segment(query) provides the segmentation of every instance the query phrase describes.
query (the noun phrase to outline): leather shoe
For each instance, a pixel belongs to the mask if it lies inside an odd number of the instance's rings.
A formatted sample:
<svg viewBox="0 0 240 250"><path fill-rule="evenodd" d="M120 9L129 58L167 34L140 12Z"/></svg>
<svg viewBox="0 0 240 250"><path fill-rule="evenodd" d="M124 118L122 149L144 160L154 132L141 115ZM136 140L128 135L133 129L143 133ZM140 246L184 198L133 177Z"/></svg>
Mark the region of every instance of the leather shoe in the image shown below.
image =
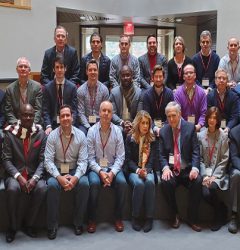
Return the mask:
<svg viewBox="0 0 240 250"><path fill-rule="evenodd" d="M81 226L76 226L75 225L74 230L75 235L81 235L83 232L83 227Z"/></svg>
<svg viewBox="0 0 240 250"><path fill-rule="evenodd" d="M28 227L24 229L23 232L27 235L32 238L36 238L37 237L37 233L36 230L31 227Z"/></svg>
<svg viewBox="0 0 240 250"><path fill-rule="evenodd" d="M174 220L172 224L171 223L172 228L176 229L179 228L180 224L180 219L178 215L176 215Z"/></svg>
<svg viewBox="0 0 240 250"><path fill-rule="evenodd" d="M124 230L124 226L122 220L116 220L115 223L115 230L118 232L122 232Z"/></svg>
<svg viewBox="0 0 240 250"><path fill-rule="evenodd" d="M12 243L10 242L14 241L16 233L16 231L12 230L8 230L6 233L6 242L8 243Z"/></svg>
<svg viewBox="0 0 240 250"><path fill-rule="evenodd" d="M152 218L148 218L145 223L143 229L144 232L146 233L152 230L153 223L153 219Z"/></svg>
<svg viewBox="0 0 240 250"><path fill-rule="evenodd" d="M197 232L201 232L202 229L199 225L195 224L190 224L190 226L192 229L193 230Z"/></svg>
<svg viewBox="0 0 240 250"><path fill-rule="evenodd" d="M56 238L57 233L57 229L53 228L55 229L48 229L47 233L48 239L52 240Z"/></svg>
<svg viewBox="0 0 240 250"><path fill-rule="evenodd" d="M87 229L88 233L95 233L96 229L96 222L92 221L89 221Z"/></svg>
<svg viewBox="0 0 240 250"><path fill-rule="evenodd" d="M228 230L229 232L234 234L237 233L238 229L238 225L237 218L236 216L232 216L231 220L230 221L228 226Z"/></svg>
<svg viewBox="0 0 240 250"><path fill-rule="evenodd" d="M141 229L141 225L138 218L132 218L132 228L136 231L140 231Z"/></svg>

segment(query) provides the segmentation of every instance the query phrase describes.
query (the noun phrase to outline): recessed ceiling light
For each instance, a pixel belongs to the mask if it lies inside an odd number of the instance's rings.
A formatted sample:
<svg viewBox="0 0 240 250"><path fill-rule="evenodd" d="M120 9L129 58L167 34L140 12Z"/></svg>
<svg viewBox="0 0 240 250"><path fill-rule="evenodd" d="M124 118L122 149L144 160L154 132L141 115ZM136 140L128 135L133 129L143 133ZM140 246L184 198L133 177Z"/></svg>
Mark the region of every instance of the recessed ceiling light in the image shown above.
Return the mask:
<svg viewBox="0 0 240 250"><path fill-rule="evenodd" d="M182 18L175 18L175 21L178 22L182 22Z"/></svg>

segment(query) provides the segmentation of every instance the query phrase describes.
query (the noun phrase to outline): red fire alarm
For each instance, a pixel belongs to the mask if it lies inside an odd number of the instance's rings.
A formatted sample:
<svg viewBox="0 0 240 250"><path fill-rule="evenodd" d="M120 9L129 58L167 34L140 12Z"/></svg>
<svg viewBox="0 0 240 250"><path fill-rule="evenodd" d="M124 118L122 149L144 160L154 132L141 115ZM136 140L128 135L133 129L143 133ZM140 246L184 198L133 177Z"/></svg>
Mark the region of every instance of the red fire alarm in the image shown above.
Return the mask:
<svg viewBox="0 0 240 250"><path fill-rule="evenodd" d="M134 24L131 22L125 22L124 25L124 34L127 35L134 35Z"/></svg>

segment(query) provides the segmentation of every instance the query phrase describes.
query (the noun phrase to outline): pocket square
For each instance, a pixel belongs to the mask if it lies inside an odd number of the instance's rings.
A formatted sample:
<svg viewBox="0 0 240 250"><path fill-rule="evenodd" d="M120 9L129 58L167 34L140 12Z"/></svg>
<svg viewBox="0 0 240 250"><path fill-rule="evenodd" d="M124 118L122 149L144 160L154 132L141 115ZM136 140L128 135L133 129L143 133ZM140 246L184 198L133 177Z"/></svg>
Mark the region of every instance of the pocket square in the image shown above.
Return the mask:
<svg viewBox="0 0 240 250"><path fill-rule="evenodd" d="M40 147L38 146L41 144L41 140L37 140L33 145L34 148Z"/></svg>

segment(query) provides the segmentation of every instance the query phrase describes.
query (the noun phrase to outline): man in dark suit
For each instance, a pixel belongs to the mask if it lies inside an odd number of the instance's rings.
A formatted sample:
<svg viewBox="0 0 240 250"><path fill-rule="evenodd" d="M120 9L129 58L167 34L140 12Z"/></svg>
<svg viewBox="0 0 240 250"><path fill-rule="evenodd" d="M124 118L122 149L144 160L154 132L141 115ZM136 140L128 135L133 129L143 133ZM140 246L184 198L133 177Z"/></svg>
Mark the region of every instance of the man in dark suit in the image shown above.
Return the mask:
<svg viewBox="0 0 240 250"><path fill-rule="evenodd" d="M63 104L67 104L71 106L73 114L73 125L77 126L77 86L65 78L66 66L63 56L57 56L54 60L54 67L53 71L55 72L55 79L46 84L44 89L43 96L43 115L45 131L46 134L49 135L49 133L59 125L59 112L60 108Z"/></svg>
<svg viewBox="0 0 240 250"><path fill-rule="evenodd" d="M138 58L140 69L140 80L141 88L147 89L147 88L151 87L151 78L153 69L155 65L160 65L164 68L165 74L165 81L163 82L166 82L167 76L168 75L167 60L165 56L157 52L157 39L155 35L152 34L147 37L147 46L148 52Z"/></svg>
<svg viewBox="0 0 240 250"><path fill-rule="evenodd" d="M9 223L10 227L6 235L6 241L9 243L15 239L15 234L21 223L23 218L22 217L22 213L25 212L24 229L26 234L31 237L36 237L36 231L33 227L41 204L44 198L46 191L46 182L42 179L44 170L43 163L44 147L45 149L46 138L45 134L40 125L33 124L34 116L34 108L29 104L24 104L20 111L20 121L18 121L16 125L10 125L5 129L6 133L3 146L3 166L6 172L6 178L5 182L7 195L7 205L9 217ZM31 201L30 205L25 201ZM23 203L25 209L22 208ZM20 211L21 216L18 216Z"/></svg>
<svg viewBox="0 0 240 250"><path fill-rule="evenodd" d="M54 60L57 55L62 55L64 58L67 68L65 75L66 79L69 80L75 84L81 83L80 82L80 69L77 52L75 48L72 47L67 44L67 40L68 34L66 30L63 26L57 26L55 29L54 36L55 46L45 51L45 53L41 70L41 78L40 80L42 84L46 84L52 80L54 79L54 75L55 75L53 70L54 66Z"/></svg>
<svg viewBox="0 0 240 250"><path fill-rule="evenodd" d="M6 121L10 124L16 123L19 118L19 112L22 105L28 103L32 105L35 111L34 122L36 125L41 123L42 99L42 91L40 83L34 81L29 79L31 69L30 63L28 59L24 57L20 57L17 62L16 70L18 74L18 80L12 83L6 88L5 103L5 109Z"/></svg>
<svg viewBox="0 0 240 250"><path fill-rule="evenodd" d="M201 194L201 185L202 181L199 174L200 160L200 151L195 130L194 125L181 119L181 106L175 102L170 102L165 109L168 122L161 130L160 135L160 164L162 172L162 177L161 175L162 183L163 193L174 215L174 222L170 225L174 228L178 228L180 225L180 220L179 218L175 195L175 190L178 185L181 184L190 189L190 196L188 210L188 222L192 229L196 231L201 231L201 227L197 225L198 213L198 209L200 204Z"/></svg>
<svg viewBox="0 0 240 250"><path fill-rule="evenodd" d="M101 35L97 33L93 33L90 38L90 40L91 52L82 57L80 64L80 76L81 84L85 83L88 79L88 77L86 73L86 69L87 61L88 63L91 59L95 59L97 61L98 65L99 74L98 75L98 80L102 83L108 88L110 87L109 80L110 62L111 64L110 58L105 55L101 52L102 46L102 39Z"/></svg>

